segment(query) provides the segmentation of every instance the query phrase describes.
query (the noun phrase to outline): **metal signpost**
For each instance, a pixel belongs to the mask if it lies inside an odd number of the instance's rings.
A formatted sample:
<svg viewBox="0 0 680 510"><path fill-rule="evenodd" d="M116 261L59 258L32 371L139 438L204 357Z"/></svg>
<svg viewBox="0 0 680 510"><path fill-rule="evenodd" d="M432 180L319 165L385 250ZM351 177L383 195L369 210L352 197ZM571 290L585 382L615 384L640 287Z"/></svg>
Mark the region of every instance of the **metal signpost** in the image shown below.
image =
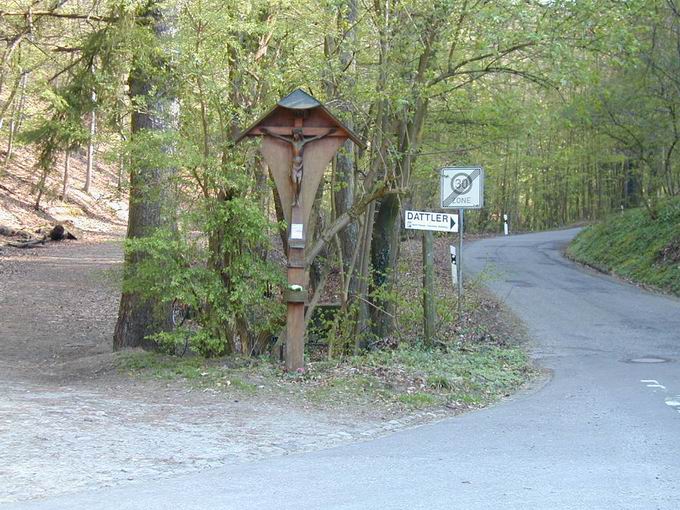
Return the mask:
<svg viewBox="0 0 680 510"><path fill-rule="evenodd" d="M457 273L458 309L460 314L463 292L462 258L464 231L464 209L479 209L483 207L484 191L484 172L482 166L472 167L445 167L440 170L440 185L441 209L458 209L459 223L458 228L459 238L458 249L455 258Z"/></svg>
<svg viewBox="0 0 680 510"><path fill-rule="evenodd" d="M457 253L455 247L451 246L451 258L452 278L453 286L457 285L458 295L458 313L461 314L463 289L462 282L462 255L464 224L464 209L469 208L481 208L483 204L483 169L479 167L447 167L440 170L440 182L441 208L449 208L458 209L458 214L406 210L404 217L404 224L406 229L424 230L423 235L423 290L424 326L425 339L428 343L432 341L436 316L433 297L434 293L434 273L432 257L432 231L453 232L459 232L459 244Z"/></svg>

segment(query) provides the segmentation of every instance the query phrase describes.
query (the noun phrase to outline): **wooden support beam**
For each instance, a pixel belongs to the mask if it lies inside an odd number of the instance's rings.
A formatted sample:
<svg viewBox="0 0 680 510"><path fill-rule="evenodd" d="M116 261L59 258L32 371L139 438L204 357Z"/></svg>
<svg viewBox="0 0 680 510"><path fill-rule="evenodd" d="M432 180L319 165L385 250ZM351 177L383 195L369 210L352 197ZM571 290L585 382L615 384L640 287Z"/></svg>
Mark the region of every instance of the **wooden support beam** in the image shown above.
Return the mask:
<svg viewBox="0 0 680 510"><path fill-rule="evenodd" d="M304 127L303 132L304 136L312 136L325 135L328 137L337 137L345 139L347 138L346 134L339 130L335 132L328 134L327 135L329 128L325 127ZM261 126L251 130L252 135L265 135L261 128L264 128L271 133L286 136L290 136L293 128L289 127L269 126Z"/></svg>
<svg viewBox="0 0 680 510"><path fill-rule="evenodd" d="M304 309L305 305L304 301L295 301L289 300L287 304L287 330L285 352L285 368L289 371L295 371L304 369L304 338L305 332ZM288 277L289 287L299 285L302 289L306 289L305 280L305 272L304 268L296 267L288 267ZM288 256L292 266L304 260L304 248L300 248L290 247Z"/></svg>

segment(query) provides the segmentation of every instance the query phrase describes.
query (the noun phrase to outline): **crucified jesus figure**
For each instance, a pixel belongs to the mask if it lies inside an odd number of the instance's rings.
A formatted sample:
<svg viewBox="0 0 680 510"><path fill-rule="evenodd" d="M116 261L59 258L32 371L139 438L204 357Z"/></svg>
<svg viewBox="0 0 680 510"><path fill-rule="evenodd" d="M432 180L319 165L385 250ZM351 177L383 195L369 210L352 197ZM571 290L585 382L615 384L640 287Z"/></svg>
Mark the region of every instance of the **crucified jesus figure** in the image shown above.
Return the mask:
<svg viewBox="0 0 680 510"><path fill-rule="evenodd" d="M281 140L291 145L293 156L290 177L294 187L294 206L299 205L299 200L303 174L303 158L304 146L310 142L326 137L337 130L334 128L329 129L326 133L312 137L304 137L302 128L293 128L291 137L279 135L272 132L265 128L260 128L263 133Z"/></svg>

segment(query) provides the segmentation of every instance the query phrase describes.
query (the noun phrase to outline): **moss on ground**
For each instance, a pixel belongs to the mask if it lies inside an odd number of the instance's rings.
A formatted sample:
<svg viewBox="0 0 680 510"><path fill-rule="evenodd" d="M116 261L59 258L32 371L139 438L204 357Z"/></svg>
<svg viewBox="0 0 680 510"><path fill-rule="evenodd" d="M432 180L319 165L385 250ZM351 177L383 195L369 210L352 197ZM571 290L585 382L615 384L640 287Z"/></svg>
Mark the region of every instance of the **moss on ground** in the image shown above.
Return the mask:
<svg viewBox="0 0 680 510"><path fill-rule="evenodd" d="M160 354L140 352L123 353L117 357L118 369L136 377L166 380L180 380L193 387L201 389L209 388L227 393L274 395L279 394L288 398L292 393L304 402L322 407L353 406L379 406L388 411L403 411L444 406L460 410L485 405L511 393L521 386L534 372L530 361L522 348L515 346L466 346L461 348L435 349L426 350L414 347L406 347L385 351L378 351L333 362L310 362L305 373L289 374L267 359L240 360L228 359L209 360L198 357L179 358Z"/></svg>
<svg viewBox="0 0 680 510"><path fill-rule="evenodd" d="M576 237L567 250L568 256L577 261L606 272L610 272L626 279L675 294L680 296L680 197L663 201L659 204L655 219L645 208L633 209L612 215L602 222L586 228Z"/></svg>

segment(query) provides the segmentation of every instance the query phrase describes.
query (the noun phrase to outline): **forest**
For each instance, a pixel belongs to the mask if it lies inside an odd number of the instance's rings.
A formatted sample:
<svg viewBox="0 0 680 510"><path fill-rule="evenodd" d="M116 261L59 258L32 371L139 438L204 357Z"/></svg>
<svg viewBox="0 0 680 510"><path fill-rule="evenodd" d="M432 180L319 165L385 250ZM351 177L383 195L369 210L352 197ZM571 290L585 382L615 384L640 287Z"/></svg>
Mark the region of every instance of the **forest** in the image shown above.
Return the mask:
<svg viewBox="0 0 680 510"><path fill-rule="evenodd" d="M339 353L354 353L380 345L379 340L393 336L401 303L395 278L399 269L404 209L439 210L438 172L443 166L482 165L486 175L484 208L466 215L468 232L502 232L504 214L508 214L512 232L547 229L600 219L614 211L639 207L654 220L664 198L680 195L679 119L680 97L680 4L675 0L256 0L7 0L0 9L0 129L4 148L1 177L18 145L32 147L39 156L34 172L35 208L52 195L69 200L69 159L78 152L88 157L85 191L98 177L91 162L98 157L116 167L120 194L129 194L130 207L121 303L112 348L166 349L188 334L194 351L208 357L236 353L249 356L271 352L284 327L285 308L280 299L286 283L281 253L287 245L284 211L256 140L235 144L239 133L297 87L316 97L363 141L364 147L347 140L329 167L314 201L305 262L309 265L310 294L305 320L309 321L331 283L337 296L337 311L328 322ZM172 305L178 301L194 310L192 331L172 328ZM48 186L48 177L59 176L60 187Z"/></svg>

